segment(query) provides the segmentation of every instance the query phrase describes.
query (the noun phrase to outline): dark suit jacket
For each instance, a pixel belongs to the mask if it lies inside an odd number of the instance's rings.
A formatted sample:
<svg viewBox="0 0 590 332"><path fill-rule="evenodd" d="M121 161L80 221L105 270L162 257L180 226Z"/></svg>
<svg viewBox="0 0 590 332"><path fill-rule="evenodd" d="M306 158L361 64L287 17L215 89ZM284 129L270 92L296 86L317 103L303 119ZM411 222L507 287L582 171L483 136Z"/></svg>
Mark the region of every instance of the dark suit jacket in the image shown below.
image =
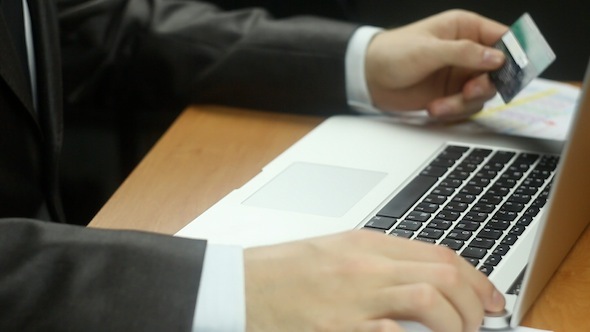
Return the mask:
<svg viewBox="0 0 590 332"><path fill-rule="evenodd" d="M349 38L357 26L330 20L301 16L273 21L264 10L243 9L230 12L222 12L210 2L187 0L102 0L98 1L78 0L56 0L59 5L66 99L67 104L104 105L108 107L118 107L130 103L142 109L185 107L187 103L213 103L282 111L325 113L347 111L344 74L344 56Z"/></svg>
<svg viewBox="0 0 590 332"><path fill-rule="evenodd" d="M345 109L343 58L348 38L355 26L313 19L293 19L280 24L270 20L261 10L221 13L209 4L196 1L168 0L28 0L32 18L37 74L38 109L34 109L26 73L5 22L4 13L0 12L0 331L190 331L206 242L143 233L96 230L35 220L41 205L46 205L51 220L63 222L57 181L59 153L62 141L62 77L58 35L61 30L66 94L68 105L134 103L148 107L161 107L197 102L221 102L249 107L303 111Z"/></svg>
<svg viewBox="0 0 590 332"><path fill-rule="evenodd" d="M134 232L120 232L93 230L28 219L36 215L41 204L45 202L53 219L62 221L57 184L57 163L62 131L61 74L56 19L52 2L45 0L29 0L35 43L39 106L38 110L34 109L30 90L21 61L6 26L4 13L0 13L0 261L0 331L190 331L206 241L194 241Z"/></svg>

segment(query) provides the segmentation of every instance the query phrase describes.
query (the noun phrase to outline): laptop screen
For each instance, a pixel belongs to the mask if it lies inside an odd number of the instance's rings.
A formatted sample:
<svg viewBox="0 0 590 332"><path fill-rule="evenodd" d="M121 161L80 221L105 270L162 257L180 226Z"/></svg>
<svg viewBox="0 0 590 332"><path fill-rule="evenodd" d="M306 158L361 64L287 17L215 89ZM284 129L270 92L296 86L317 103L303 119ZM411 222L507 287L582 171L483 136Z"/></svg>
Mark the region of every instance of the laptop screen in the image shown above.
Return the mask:
<svg viewBox="0 0 590 332"><path fill-rule="evenodd" d="M584 84L567 142L561 155L561 159L545 211L540 224L526 274L525 275L521 293L517 301L511 325L517 324L525 314L575 243L590 221L590 205L586 202L590 194L590 159L587 155L590 151L590 92L590 64L585 76Z"/></svg>

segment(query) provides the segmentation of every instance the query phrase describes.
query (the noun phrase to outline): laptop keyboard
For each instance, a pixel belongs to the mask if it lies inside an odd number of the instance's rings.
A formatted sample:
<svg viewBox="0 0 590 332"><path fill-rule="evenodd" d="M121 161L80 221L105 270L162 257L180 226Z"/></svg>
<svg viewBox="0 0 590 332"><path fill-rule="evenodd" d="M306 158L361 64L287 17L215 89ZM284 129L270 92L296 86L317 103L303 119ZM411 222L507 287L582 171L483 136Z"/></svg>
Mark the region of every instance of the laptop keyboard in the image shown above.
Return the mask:
<svg viewBox="0 0 590 332"><path fill-rule="evenodd" d="M365 224L365 228L384 232L393 236L398 236L446 246L452 249L485 274L489 275L523 233L546 202L559 157L554 155L544 155L452 145L448 145L416 176Z"/></svg>

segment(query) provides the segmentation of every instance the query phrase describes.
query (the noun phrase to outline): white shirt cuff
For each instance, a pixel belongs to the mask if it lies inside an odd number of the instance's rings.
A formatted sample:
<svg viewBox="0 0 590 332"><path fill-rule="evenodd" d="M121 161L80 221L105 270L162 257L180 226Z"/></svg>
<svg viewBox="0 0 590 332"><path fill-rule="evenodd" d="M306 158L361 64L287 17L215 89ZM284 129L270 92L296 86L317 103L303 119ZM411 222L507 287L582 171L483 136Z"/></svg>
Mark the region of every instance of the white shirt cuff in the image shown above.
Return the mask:
<svg viewBox="0 0 590 332"><path fill-rule="evenodd" d="M370 26L362 26L355 31L348 44L345 59L346 91L349 106L359 112L371 114L381 114L381 111L373 106L371 97L369 93L365 75L365 57L368 46L373 36L384 29Z"/></svg>
<svg viewBox="0 0 590 332"><path fill-rule="evenodd" d="M206 332L244 332L246 327L246 317L244 279L243 248L239 246L208 244L205 254L193 323L193 331Z"/></svg>

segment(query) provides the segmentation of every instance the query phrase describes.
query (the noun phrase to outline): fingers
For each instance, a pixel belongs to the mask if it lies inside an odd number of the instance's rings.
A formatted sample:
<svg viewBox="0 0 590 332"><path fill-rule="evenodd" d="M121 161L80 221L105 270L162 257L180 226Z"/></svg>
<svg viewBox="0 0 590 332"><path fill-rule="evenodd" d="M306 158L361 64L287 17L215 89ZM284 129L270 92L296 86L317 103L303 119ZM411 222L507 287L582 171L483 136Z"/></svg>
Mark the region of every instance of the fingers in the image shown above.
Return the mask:
<svg viewBox="0 0 590 332"><path fill-rule="evenodd" d="M486 102L496 95L496 90L493 84L491 83L487 74L483 74L463 84L463 91L458 93L433 100L427 107L429 114L434 117L444 121L453 121L465 119L481 110Z"/></svg>
<svg viewBox="0 0 590 332"><path fill-rule="evenodd" d="M449 332L466 331L461 315L441 293L441 292L432 285L427 283L414 283L390 288L383 293L382 301L388 299L390 301L383 303L383 310L389 310L388 314L397 319L411 320L422 324L437 332Z"/></svg>
<svg viewBox="0 0 590 332"><path fill-rule="evenodd" d="M447 248L399 238L382 236L370 233L366 241L377 248L387 257L396 261L404 261L403 266L408 268L413 273L406 273L403 267L391 273L393 278L408 278L436 285L448 293L451 288L453 294L449 293L448 298L456 302L457 296L470 298L475 301L477 299L464 290L458 290L464 285L470 285L477 296L481 300L486 311L495 312L500 311L504 308L505 302L503 297L485 275L477 270L454 252ZM410 282L411 280L400 279L401 282ZM433 263L427 266L420 263Z"/></svg>
<svg viewBox="0 0 590 332"><path fill-rule="evenodd" d="M461 93L457 94L435 100L427 106L427 110L431 116L439 120L449 122L464 120L475 114L482 109L487 99L465 100Z"/></svg>
<svg viewBox="0 0 590 332"><path fill-rule="evenodd" d="M354 332L403 332L404 330L399 324L392 320L384 319L377 319L379 320L374 320L363 322L358 326L354 330Z"/></svg>
<svg viewBox="0 0 590 332"><path fill-rule="evenodd" d="M463 89L463 97L467 100L486 99L490 99L495 96L496 92L497 92L495 87L488 77L490 76L486 74L482 74L470 80L464 84Z"/></svg>
<svg viewBox="0 0 590 332"><path fill-rule="evenodd" d="M450 249L442 247L361 230L273 246L247 250L244 254L246 301L249 328L291 325L297 330L304 330L308 327L331 327L335 330L402 332L402 325L391 321L402 319L416 321L437 332L475 330L479 325L485 311L500 311L504 306L503 299L485 276Z"/></svg>
<svg viewBox="0 0 590 332"><path fill-rule="evenodd" d="M451 39L468 39L476 41L486 45L492 45L499 40L504 33L508 30L508 26L480 15L476 13L463 10L449 10L430 17L431 23L431 30L442 38Z"/></svg>
<svg viewBox="0 0 590 332"><path fill-rule="evenodd" d="M403 262L396 267L396 271L400 267L399 273L394 273L395 283L400 284L423 283L434 286L454 308L457 312L461 313L463 323L468 330L475 330L479 325L484 309L480 300L478 300L478 295L472 287L466 287L471 281L465 277L461 270L447 264L433 263L428 264L412 262Z"/></svg>
<svg viewBox="0 0 590 332"><path fill-rule="evenodd" d="M439 52L439 56L443 63L443 66L453 66L466 68L479 71L488 71L498 69L505 62L505 57L502 51L486 46L482 45L470 40L463 39L461 40L437 40L436 48Z"/></svg>
<svg viewBox="0 0 590 332"><path fill-rule="evenodd" d="M470 35L473 30L477 31L477 37L473 38L473 39L478 41L485 45L492 45L498 41L503 34L507 32L509 28L505 25L491 19L482 16L472 12L467 12L465 18L461 19L460 24L460 31L459 36L461 37L466 34ZM476 26L477 28L472 30L472 26Z"/></svg>

